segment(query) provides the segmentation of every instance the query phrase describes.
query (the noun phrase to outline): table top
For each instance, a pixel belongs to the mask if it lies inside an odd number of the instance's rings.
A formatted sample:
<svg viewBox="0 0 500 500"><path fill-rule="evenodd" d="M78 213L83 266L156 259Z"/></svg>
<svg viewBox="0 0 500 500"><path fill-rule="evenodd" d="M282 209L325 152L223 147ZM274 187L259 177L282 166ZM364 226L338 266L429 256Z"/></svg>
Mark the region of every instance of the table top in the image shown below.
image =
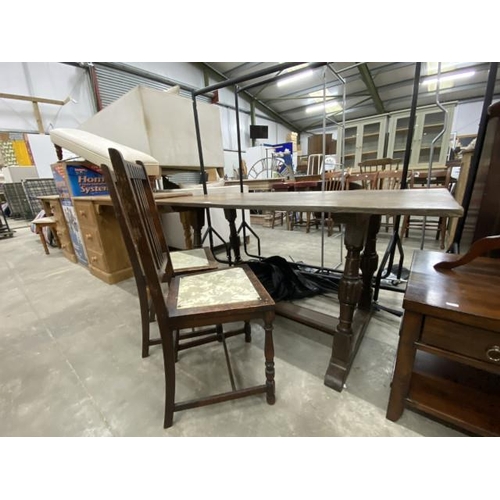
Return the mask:
<svg viewBox="0 0 500 500"><path fill-rule="evenodd" d="M408 189L406 190L362 190L344 191L272 192L236 193L227 193L157 200L157 204L175 207L227 208L266 210L290 210L358 214L452 216L463 216L463 210L447 189Z"/></svg>
<svg viewBox="0 0 500 500"><path fill-rule="evenodd" d="M247 179L243 179L243 184L251 187L254 185L265 184L272 185L278 183L289 182L293 182L293 179L288 179L284 177L277 177L275 178L265 178ZM295 181L318 181L322 179L321 175L315 174L310 175L295 175ZM224 182L225 185L239 185L240 183L239 179L231 179Z"/></svg>
<svg viewBox="0 0 500 500"><path fill-rule="evenodd" d="M466 264L451 270L436 270L433 266L438 262L456 260L461 256L432 251L415 251L413 257L410 276L405 294L404 303L405 309L427 312L431 313L435 309L445 310L449 313L457 316L468 315L495 321L495 330L500 332L500 309L498 305L498 297L500 293L500 259L480 257ZM483 328L492 328L492 324L485 324Z"/></svg>
<svg viewBox="0 0 500 500"><path fill-rule="evenodd" d="M107 205L112 206L111 196L107 195L103 195L99 196L76 196L71 199L78 200L95 202L101 205ZM153 194L156 201L168 198L185 197L189 197L193 195L191 193L181 192L177 192L174 190L167 192L168 191L156 192ZM36 197L42 201L47 201L60 199L60 195L41 195L43 196Z"/></svg>

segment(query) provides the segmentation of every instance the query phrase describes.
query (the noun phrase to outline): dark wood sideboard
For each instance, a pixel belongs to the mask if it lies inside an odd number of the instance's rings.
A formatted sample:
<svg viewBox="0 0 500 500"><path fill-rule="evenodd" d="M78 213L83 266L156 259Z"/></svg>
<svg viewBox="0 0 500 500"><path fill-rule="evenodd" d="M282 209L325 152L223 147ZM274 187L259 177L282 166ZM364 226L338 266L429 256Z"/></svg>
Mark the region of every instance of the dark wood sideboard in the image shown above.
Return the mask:
<svg viewBox="0 0 500 500"><path fill-rule="evenodd" d="M472 243L484 237L500 233L500 198L499 194L500 180L500 101L489 107L485 139L480 155L478 169L473 183L469 181L472 185L472 193L469 206L463 222L463 230L460 241L460 253L467 252Z"/></svg>
<svg viewBox="0 0 500 500"><path fill-rule="evenodd" d="M457 260L457 255L418 251L414 255L409 280L403 303L405 311L401 327L396 361L386 418L395 421L400 418L405 408L410 408L452 425L474 435L489 436L500 436L500 259L478 258L468 264L449 270L436 270L433 265L444 260Z"/></svg>

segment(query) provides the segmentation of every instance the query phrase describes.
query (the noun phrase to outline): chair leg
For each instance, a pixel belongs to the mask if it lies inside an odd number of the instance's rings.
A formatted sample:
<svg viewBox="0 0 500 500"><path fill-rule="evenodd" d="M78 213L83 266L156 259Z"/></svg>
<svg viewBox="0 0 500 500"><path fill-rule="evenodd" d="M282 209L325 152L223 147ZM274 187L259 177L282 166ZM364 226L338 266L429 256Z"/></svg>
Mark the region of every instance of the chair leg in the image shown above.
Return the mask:
<svg viewBox="0 0 500 500"><path fill-rule="evenodd" d="M333 220L332 215L333 214L329 213L327 215L327 236L330 237L333 235Z"/></svg>
<svg viewBox="0 0 500 500"><path fill-rule="evenodd" d="M58 248L61 248L61 244L56 230L54 226L53 225L50 229L53 236L56 242Z"/></svg>
<svg viewBox="0 0 500 500"><path fill-rule="evenodd" d="M244 325L245 338L245 342L248 343L252 342L251 341L251 326L250 322L246 321Z"/></svg>
<svg viewBox="0 0 500 500"><path fill-rule="evenodd" d="M265 362L266 384L266 400L269 405L273 405L275 402L275 384L274 377L275 373L274 366L274 352L273 335L272 337L273 329L272 318L270 315L265 317L264 329L265 331L265 345L264 349L265 353Z"/></svg>
<svg viewBox="0 0 500 500"><path fill-rule="evenodd" d="M174 352L175 350L174 359L176 363L177 363L179 359L179 354L180 334L180 330L175 330L174 335L175 333L175 343Z"/></svg>
<svg viewBox="0 0 500 500"><path fill-rule="evenodd" d="M223 340L223 333L224 335L223 329L223 325L221 324L217 324L216 327L217 338L218 342L222 342Z"/></svg>
<svg viewBox="0 0 500 500"><path fill-rule="evenodd" d="M440 225L439 223L440 229L440 249L444 249L445 247L446 228L447 224L447 220L444 216L443 218L440 218Z"/></svg>
<svg viewBox="0 0 500 500"><path fill-rule="evenodd" d="M410 219L409 221L409 216L405 215L403 219L403 223L401 229L401 239L404 237L408 238L409 234L409 225Z"/></svg>
<svg viewBox="0 0 500 500"><path fill-rule="evenodd" d="M39 226L37 226L36 231L38 234L42 243L45 253L45 254L49 255L49 252L46 240L45 239L43 232L43 228Z"/></svg>
<svg viewBox="0 0 500 500"><path fill-rule="evenodd" d="M152 308L154 312L153 303L149 304L147 294L145 288L139 287L138 292L139 301L140 305L141 323L142 335L142 358L145 358L149 356L150 328L149 327L151 320L150 318L151 310Z"/></svg>
<svg viewBox="0 0 500 500"><path fill-rule="evenodd" d="M171 427L173 424L173 417L175 406L175 371L174 348L172 335L172 331L168 339L162 338L162 348L164 363L165 385L165 401L164 424L164 429Z"/></svg>

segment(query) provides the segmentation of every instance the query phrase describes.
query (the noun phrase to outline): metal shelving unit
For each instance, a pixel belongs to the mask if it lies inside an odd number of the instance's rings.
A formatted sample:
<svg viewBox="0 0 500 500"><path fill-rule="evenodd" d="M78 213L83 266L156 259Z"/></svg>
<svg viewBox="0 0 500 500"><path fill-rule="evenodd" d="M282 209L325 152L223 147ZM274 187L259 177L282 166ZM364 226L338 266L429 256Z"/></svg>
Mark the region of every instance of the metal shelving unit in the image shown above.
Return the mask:
<svg viewBox="0 0 500 500"><path fill-rule="evenodd" d="M8 183L4 184L4 194L10 210L10 217L17 219L33 219L32 211L22 183L20 182L16 182L14 183Z"/></svg>
<svg viewBox="0 0 500 500"><path fill-rule="evenodd" d="M0 238L12 237L14 233L10 228L6 217L1 204L0 202Z"/></svg>

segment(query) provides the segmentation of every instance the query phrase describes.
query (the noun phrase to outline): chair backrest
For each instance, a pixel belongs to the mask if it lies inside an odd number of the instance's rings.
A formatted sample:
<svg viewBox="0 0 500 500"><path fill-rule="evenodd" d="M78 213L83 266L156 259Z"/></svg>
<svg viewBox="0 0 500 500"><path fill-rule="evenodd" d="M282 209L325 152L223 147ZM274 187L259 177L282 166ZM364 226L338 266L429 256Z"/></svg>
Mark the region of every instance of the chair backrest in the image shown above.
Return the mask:
<svg viewBox="0 0 500 500"><path fill-rule="evenodd" d="M141 290L145 290L146 285L146 281L135 245L130 232L129 224L122 208L120 199L116 187L116 177L114 171L109 169L107 165L102 164L101 167L105 180L113 205L115 211L115 215L118 222L133 271L139 294L141 293Z"/></svg>
<svg viewBox="0 0 500 500"><path fill-rule="evenodd" d="M108 179L114 179L115 193L128 227L131 240L139 256L139 260L150 295L152 299L157 320L158 328L160 332L166 380L175 380L175 364L174 333L169 324L169 314L161 284L165 274L172 276L173 272L169 251L162 229L158 211L155 202L151 186L144 166L141 162L133 163L125 161L120 152L114 149L109 149L109 153L113 167L113 172L105 164L103 170Z"/></svg>
<svg viewBox="0 0 500 500"><path fill-rule="evenodd" d="M376 159L366 160L359 163L358 165L361 173L367 173L380 171L391 170L398 170L399 168L400 160L391 158L378 158Z"/></svg>
<svg viewBox="0 0 500 500"><path fill-rule="evenodd" d="M294 182L281 182L277 183L272 184L272 191L283 192L293 191L294 186Z"/></svg>
<svg viewBox="0 0 500 500"><path fill-rule="evenodd" d="M378 186L378 172L371 173L359 173L349 174L346 180L346 190L352 189L351 184L355 183L363 189L372 190L376 190Z"/></svg>
<svg viewBox="0 0 500 500"><path fill-rule="evenodd" d="M451 167L446 168L432 169L429 177L428 170L414 170L412 178L410 182L410 188L425 188L429 185L430 188L444 188L449 190L451 186ZM429 178L431 182L427 182Z"/></svg>
<svg viewBox="0 0 500 500"><path fill-rule="evenodd" d="M322 173L324 163L323 158L323 154L310 154L308 156L307 171L307 175L318 175Z"/></svg>
<svg viewBox="0 0 500 500"><path fill-rule="evenodd" d="M403 171L399 170L387 170L378 172L377 185L377 189L382 190L389 190L400 189L401 185Z"/></svg>
<svg viewBox="0 0 500 500"><path fill-rule="evenodd" d="M135 255L152 295L154 290L163 299L161 284L165 276L169 282L173 275L173 269L169 251L154 198L153 193L145 168L140 162L132 163L124 160L120 152L110 148L109 152L114 171L104 166L103 171L109 186L111 186L110 192L118 215L124 238L129 241L127 248L130 254ZM138 266L136 261L136 270Z"/></svg>
<svg viewBox="0 0 500 500"><path fill-rule="evenodd" d="M347 174L343 171L334 171L330 170L330 171L325 172L325 191L333 191L344 190L346 185L346 180Z"/></svg>

